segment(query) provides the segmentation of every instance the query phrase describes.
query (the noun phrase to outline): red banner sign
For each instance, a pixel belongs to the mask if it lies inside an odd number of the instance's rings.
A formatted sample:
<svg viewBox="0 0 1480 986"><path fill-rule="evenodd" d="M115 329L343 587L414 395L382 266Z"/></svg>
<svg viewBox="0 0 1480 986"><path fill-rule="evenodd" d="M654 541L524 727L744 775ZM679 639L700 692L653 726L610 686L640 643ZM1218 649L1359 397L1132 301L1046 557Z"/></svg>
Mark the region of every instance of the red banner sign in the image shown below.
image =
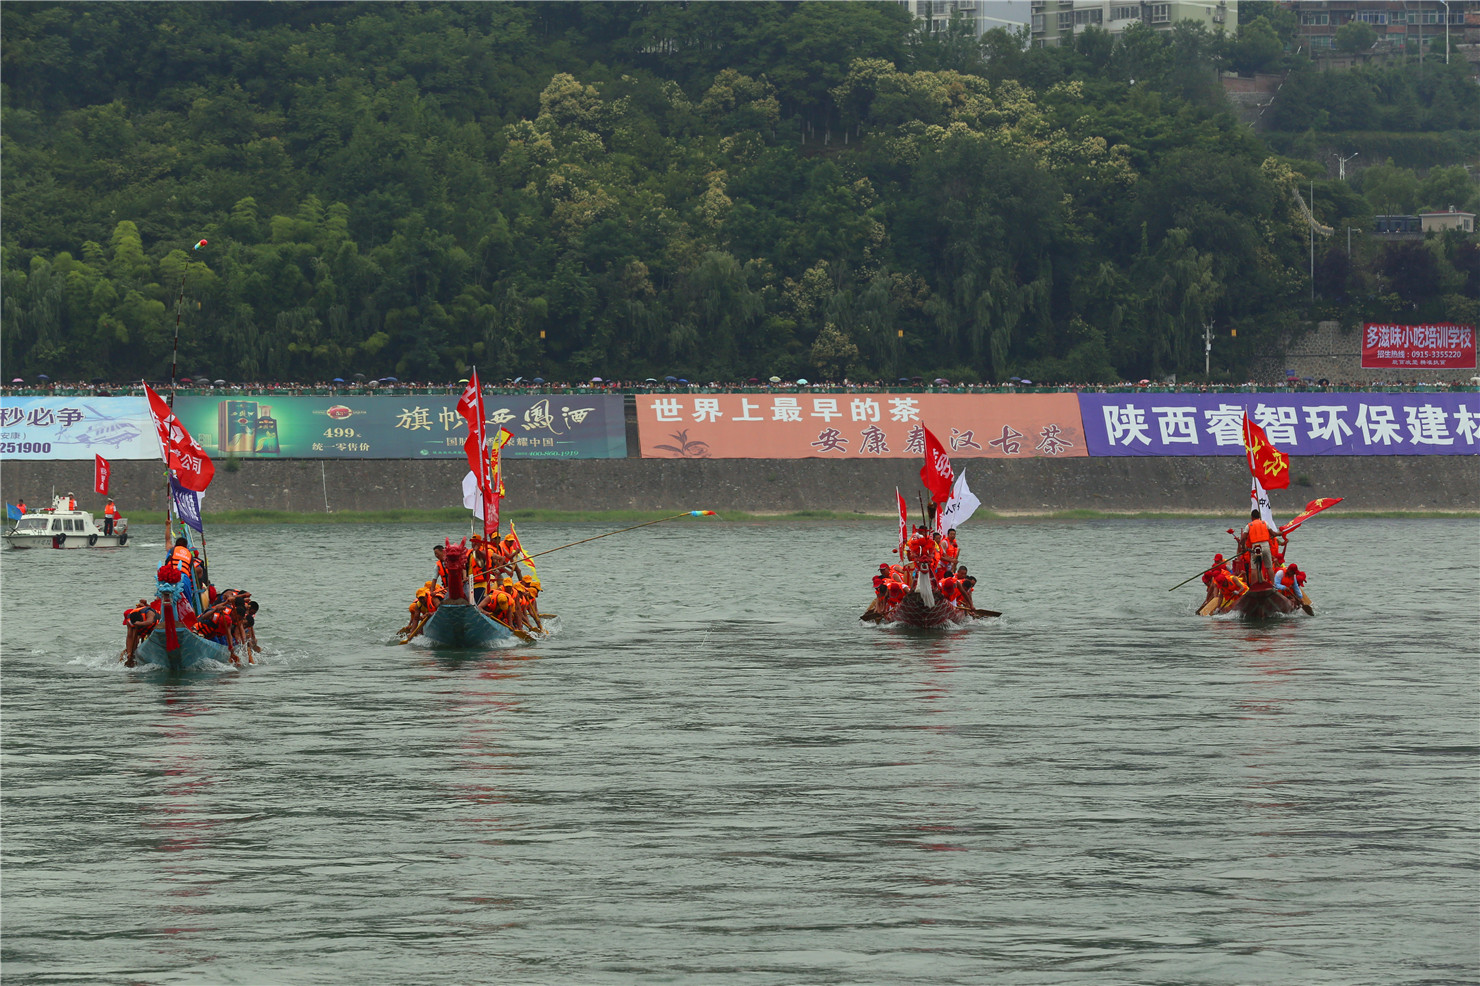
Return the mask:
<svg viewBox="0 0 1480 986"><path fill-rule="evenodd" d="M1472 369L1477 367L1475 331L1473 326L1450 323L1407 325L1369 323L1364 326L1362 345L1362 367L1369 368Z"/></svg>
<svg viewBox="0 0 1480 986"><path fill-rule="evenodd" d="M94 490L99 495L106 496L109 490L110 470L110 463L100 455L95 455L95 475Z"/></svg>
<svg viewBox="0 0 1480 986"><path fill-rule="evenodd" d="M794 393L638 395L637 406L641 455L650 458L910 458L919 461L927 454L924 421L929 420L932 431L951 460L980 457L1001 458L1082 457L1087 454L1076 394L993 395L854 393Z"/></svg>

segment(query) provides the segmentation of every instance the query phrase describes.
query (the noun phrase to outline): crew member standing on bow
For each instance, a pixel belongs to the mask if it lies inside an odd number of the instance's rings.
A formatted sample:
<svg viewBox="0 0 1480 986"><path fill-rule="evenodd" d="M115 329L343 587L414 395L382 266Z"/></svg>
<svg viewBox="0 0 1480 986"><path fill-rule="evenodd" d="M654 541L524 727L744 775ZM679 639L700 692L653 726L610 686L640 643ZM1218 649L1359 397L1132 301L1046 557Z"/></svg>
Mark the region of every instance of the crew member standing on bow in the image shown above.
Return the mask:
<svg viewBox="0 0 1480 986"><path fill-rule="evenodd" d="M1250 581L1272 582L1275 567L1281 563L1282 559L1277 540L1261 516L1259 508L1255 506L1251 511L1251 518L1244 531L1246 546L1250 553L1249 562ZM1267 545L1268 570L1261 571L1256 568L1256 552L1260 544Z"/></svg>
<svg viewBox="0 0 1480 986"><path fill-rule="evenodd" d="M103 512L104 516L104 528L103 532L105 536L112 536L118 516L118 510L114 501L112 498L108 498Z"/></svg>

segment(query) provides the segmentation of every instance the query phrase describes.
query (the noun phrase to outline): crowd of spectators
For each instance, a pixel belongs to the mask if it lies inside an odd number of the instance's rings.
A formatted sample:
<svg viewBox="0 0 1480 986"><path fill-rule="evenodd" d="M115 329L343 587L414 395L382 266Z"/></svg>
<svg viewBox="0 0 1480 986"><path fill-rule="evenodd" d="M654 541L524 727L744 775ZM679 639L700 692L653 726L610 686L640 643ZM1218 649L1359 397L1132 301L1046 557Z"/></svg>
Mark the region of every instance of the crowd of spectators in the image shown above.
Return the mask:
<svg viewBox="0 0 1480 986"><path fill-rule="evenodd" d="M493 394L540 394L763 393L799 391L821 393L951 393L955 394L1160 392L1167 393L1314 392L1429 392L1480 390L1480 377L1441 381L1400 380L1365 381L1295 378L1267 382L1211 383L1136 381L1046 384L1014 377L1003 383L959 383L940 378L833 382L752 378L742 382L699 382L677 377L619 380L547 381L539 377L495 382L484 380L483 391ZM301 382L249 382L207 381L184 377L174 383L174 393L193 396L306 396L455 395L461 392L467 380L440 382L400 381L396 379ZM143 396L143 383L73 382L55 381L43 376L28 382L16 377L0 387L0 396ZM173 389L169 380L149 382L161 395Z"/></svg>

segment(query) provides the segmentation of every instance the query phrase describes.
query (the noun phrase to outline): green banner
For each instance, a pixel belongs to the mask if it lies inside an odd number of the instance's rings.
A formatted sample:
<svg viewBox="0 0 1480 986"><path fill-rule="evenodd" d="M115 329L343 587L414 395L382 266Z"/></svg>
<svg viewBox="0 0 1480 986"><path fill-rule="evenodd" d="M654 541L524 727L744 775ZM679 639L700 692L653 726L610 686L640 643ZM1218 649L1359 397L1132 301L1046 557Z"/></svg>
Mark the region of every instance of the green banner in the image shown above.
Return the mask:
<svg viewBox="0 0 1480 986"><path fill-rule="evenodd" d="M345 458L394 459L436 457L462 458L467 425L456 409L457 396L279 397L261 395L249 397L178 397L175 410L181 421L212 457L269 458ZM618 396L485 395L485 407L490 435L501 426L513 434L502 455L513 458L625 458L627 453L622 398Z"/></svg>

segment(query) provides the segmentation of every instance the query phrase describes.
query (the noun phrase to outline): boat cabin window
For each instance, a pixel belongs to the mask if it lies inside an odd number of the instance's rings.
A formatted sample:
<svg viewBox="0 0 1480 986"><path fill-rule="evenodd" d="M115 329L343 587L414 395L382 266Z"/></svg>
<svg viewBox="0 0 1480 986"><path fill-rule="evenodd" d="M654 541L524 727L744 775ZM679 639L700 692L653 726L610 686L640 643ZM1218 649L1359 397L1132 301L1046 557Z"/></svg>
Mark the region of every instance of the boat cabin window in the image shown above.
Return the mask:
<svg viewBox="0 0 1480 986"><path fill-rule="evenodd" d="M81 520L69 518L65 520L66 530L69 531L78 531L82 530Z"/></svg>
<svg viewBox="0 0 1480 986"><path fill-rule="evenodd" d="M48 529L49 519L42 517L24 517L18 521L15 530L19 533L39 533L44 532Z"/></svg>

